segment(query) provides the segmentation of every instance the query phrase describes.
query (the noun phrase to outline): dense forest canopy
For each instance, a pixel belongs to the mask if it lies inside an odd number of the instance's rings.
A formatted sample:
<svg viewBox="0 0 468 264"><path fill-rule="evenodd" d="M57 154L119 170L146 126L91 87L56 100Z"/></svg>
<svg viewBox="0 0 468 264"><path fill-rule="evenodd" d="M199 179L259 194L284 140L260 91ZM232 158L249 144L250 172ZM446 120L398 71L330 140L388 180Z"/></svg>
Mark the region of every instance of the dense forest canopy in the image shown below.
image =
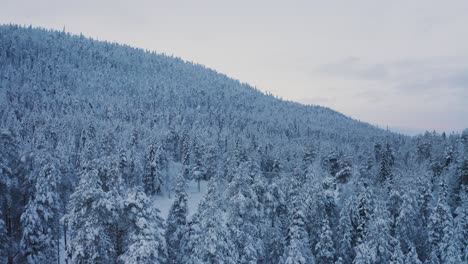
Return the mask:
<svg viewBox="0 0 468 264"><path fill-rule="evenodd" d="M0 262L7 263L207 263L458 263L468 261L468 129L460 134L430 132L414 137L393 133L353 119L327 108L285 101L202 66L176 58L113 43L102 42L57 31L6 25L0 27L0 240ZM206 193L197 208L188 208L187 184L208 182ZM174 200L167 216L161 214L158 199L169 196Z"/></svg>

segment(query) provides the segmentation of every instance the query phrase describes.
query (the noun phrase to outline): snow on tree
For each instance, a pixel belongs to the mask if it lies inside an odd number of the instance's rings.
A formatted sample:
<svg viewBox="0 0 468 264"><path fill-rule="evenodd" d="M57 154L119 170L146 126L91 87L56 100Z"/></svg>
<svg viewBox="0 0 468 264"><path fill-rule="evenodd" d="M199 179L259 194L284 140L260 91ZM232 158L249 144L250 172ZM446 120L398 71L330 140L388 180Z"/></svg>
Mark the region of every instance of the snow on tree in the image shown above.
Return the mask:
<svg viewBox="0 0 468 264"><path fill-rule="evenodd" d="M281 263L315 263L315 260L312 254L309 240L305 225L305 219L303 197L299 174L300 173L296 171L291 179L292 182L289 196L291 200L289 211L288 223L286 239L286 246Z"/></svg>
<svg viewBox="0 0 468 264"><path fill-rule="evenodd" d="M18 143L15 135L12 131L5 129L0 129L0 200L1 204L0 208L2 211L3 219L5 226L6 239L1 242L4 251L6 251L7 259L7 263L14 263L16 257L20 255L20 241L22 235L20 217L24 210L24 206L28 201L29 194L25 192L25 188L28 184L28 172L24 170L24 159L20 156Z"/></svg>
<svg viewBox="0 0 468 264"><path fill-rule="evenodd" d="M173 203L169 211L169 214L166 221L166 231L165 236L167 244L168 252L168 260L170 264L174 263L178 263L178 259L183 253L181 249L181 240L186 228L187 222L188 207L187 206L187 194L185 191L185 182L186 180L181 173L177 179L177 183L175 193L175 198Z"/></svg>
<svg viewBox="0 0 468 264"><path fill-rule="evenodd" d="M384 150L382 152L380 160L379 172L378 177L379 181L383 184L391 184L393 177L392 173L391 168L393 165L394 161L394 157L392 153L392 151L389 144L387 143Z"/></svg>
<svg viewBox="0 0 468 264"><path fill-rule="evenodd" d="M403 249L406 253L409 249L409 246L419 241L414 240L419 237L420 219L419 219L417 202L416 201L413 194L409 193L405 193L402 197L402 203L397 217L395 223L395 229L396 237L400 242Z"/></svg>
<svg viewBox="0 0 468 264"><path fill-rule="evenodd" d="M369 222L372 217L374 206L373 201L373 197L370 188L366 185L360 182L352 210L351 219L355 232L355 245L358 245L366 240L367 235L369 227L368 228Z"/></svg>
<svg viewBox="0 0 468 264"><path fill-rule="evenodd" d="M31 217L36 199L37 176L42 167L35 165L34 152L46 152L53 156L61 178L56 193L60 203L59 214L67 213L56 239L62 239L70 255L69 263L115 263L127 256L132 262L142 254L150 259L156 255L155 247L147 248L155 238L148 235L136 235L135 219L141 219L139 228L153 225L152 213L142 213L139 205L124 207L124 201L141 186L151 204L167 197L152 195L172 188L174 171L181 169L185 179L192 178L193 171L204 171L204 179L216 179L216 191L211 191L184 230L180 245L184 254L175 260L179 263L235 263L253 261L264 263L312 263L316 245L321 246L322 222L326 218L332 231L337 263L375 262L391 249L391 263L401 263L406 256L416 256L422 263L467 262L466 203L463 191L468 181L468 130L451 134L428 132L421 136L411 137L386 131L319 106L297 104L262 93L253 87L201 66L176 58L61 32L10 25L0 26L0 239L0 263L26 263L20 244L23 237L26 245L42 217ZM388 201L390 238L387 244L383 241L388 235L385 218L373 204ZM296 187L290 174L301 178ZM24 246L24 251L34 251L36 246ZM439 181L445 181L448 187L438 188ZM377 237L377 227L382 228L382 237ZM299 194L285 196L295 188ZM125 212L133 207L137 216ZM391 188L390 193L383 191L383 186ZM298 166L300 174L291 173Z"/></svg>
<svg viewBox="0 0 468 264"><path fill-rule="evenodd" d="M461 191L460 196L460 204L455 211L456 216L454 220L455 222L455 232L456 238L460 244L462 253L461 257L464 262L468 261L468 187L465 186Z"/></svg>
<svg viewBox="0 0 468 264"><path fill-rule="evenodd" d="M203 154L201 148L198 144L194 144L193 152L193 156L194 162L193 167L191 171L191 175L190 179L197 181L198 192L199 191L200 193L200 182L206 178L205 174L206 172L205 166L203 163Z"/></svg>
<svg viewBox="0 0 468 264"><path fill-rule="evenodd" d="M429 241L432 246L432 251L435 257L444 263L461 263L461 255L459 242L454 233L453 218L446 200L446 187L443 181L440 186L439 199L429 219Z"/></svg>
<svg viewBox="0 0 468 264"><path fill-rule="evenodd" d="M351 201L347 200L343 205L343 207L340 212L338 225L337 230L337 235L338 239L337 246L337 253L340 257L344 263L351 263L354 257L353 241L353 237L354 229L351 222Z"/></svg>
<svg viewBox="0 0 468 264"><path fill-rule="evenodd" d="M2 210L1 209L0 212L0 241L5 241L2 243L0 243L0 262L1 260L4 264L6 262L8 254L8 250L6 241L8 241L7 234L6 230L7 231L3 218Z"/></svg>
<svg viewBox="0 0 468 264"><path fill-rule="evenodd" d="M334 262L335 255L335 251L332 238L333 236L332 232L330 228L329 223L327 218L323 219L322 229L320 235L320 239L318 243L316 244L315 249L315 254L317 262L318 263L329 264L333 264Z"/></svg>
<svg viewBox="0 0 468 264"><path fill-rule="evenodd" d="M267 187L265 191L264 198L266 223L265 238L265 262L270 263L278 263L280 258L283 253L283 240L284 216L286 213L285 200L285 196L281 188L273 181Z"/></svg>
<svg viewBox="0 0 468 264"><path fill-rule="evenodd" d="M228 205L228 213L227 224L240 257L239 263L255 263L260 258L259 254L262 249L259 237L259 231L257 225L259 218L259 204L257 195L253 189L254 179L257 167L254 163L255 161L250 160L245 162L241 162L234 173L234 175L226 190L226 197Z"/></svg>
<svg viewBox="0 0 468 264"><path fill-rule="evenodd" d="M393 250L389 263L392 264L406 264L405 262L406 258L401 249L401 247L399 241L395 241L395 246L394 244Z"/></svg>
<svg viewBox="0 0 468 264"><path fill-rule="evenodd" d="M355 262L360 263L371 261L371 263L384 263L390 259L392 255L392 246L391 244L393 239L390 233L390 219L388 210L383 202L377 202L373 212L373 216L369 220L365 238L356 248L356 257Z"/></svg>
<svg viewBox="0 0 468 264"><path fill-rule="evenodd" d="M408 253L406 254L405 263L406 264L421 264L423 263L419 260L418 255L414 246L410 246L409 249Z"/></svg>
<svg viewBox="0 0 468 264"><path fill-rule="evenodd" d="M161 174L158 159L159 159L158 146L152 143L149 148L145 160L145 167L143 179L143 186L146 194L150 196L161 192Z"/></svg>
<svg viewBox="0 0 468 264"><path fill-rule="evenodd" d="M71 230L71 235L70 244L68 250L69 257L72 263L112 263L114 260L114 248L111 242L111 238L108 233L106 228L107 220L113 214L109 214L109 210L112 210L113 205L107 203L106 194L102 189L102 184L98 176L98 170L92 165L86 165L81 173L79 182L74 193L70 196L69 210L68 214L64 217Z"/></svg>
<svg viewBox="0 0 468 264"><path fill-rule="evenodd" d="M155 208L152 202L144 192L138 189L129 191L124 201L124 215L126 219L127 227L127 249L118 259L123 263L138 263L149 264L153 263L158 264L166 263L167 259L167 250L164 235L163 221L159 214L159 210Z"/></svg>
<svg viewBox="0 0 468 264"><path fill-rule="evenodd" d="M59 173L55 166L49 158L42 162L42 169L37 177L33 197L28 203L25 211L21 217L21 222L23 230L21 245L22 252L25 258L28 263L45 263L49 261L56 261L59 256L57 255L58 249L58 212L59 208L58 183Z"/></svg>
<svg viewBox="0 0 468 264"><path fill-rule="evenodd" d="M209 181L208 192L200 203L198 212L193 217L189 224L182 241L181 246L183 254L179 256L182 259L177 263L189 264L208 263L213 264L217 263L228 264L240 263L238 251L228 228L223 220L223 214L217 201L219 198L219 193L215 178Z"/></svg>

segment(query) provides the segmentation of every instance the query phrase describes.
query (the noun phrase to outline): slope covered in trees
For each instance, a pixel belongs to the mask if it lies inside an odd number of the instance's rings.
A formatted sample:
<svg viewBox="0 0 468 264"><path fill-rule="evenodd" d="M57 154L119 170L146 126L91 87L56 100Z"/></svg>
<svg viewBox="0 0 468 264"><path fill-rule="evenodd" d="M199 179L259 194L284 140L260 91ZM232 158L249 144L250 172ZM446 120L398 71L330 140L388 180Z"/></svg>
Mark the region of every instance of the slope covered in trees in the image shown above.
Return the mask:
<svg viewBox="0 0 468 264"><path fill-rule="evenodd" d="M0 243L0 263L40 263L66 259L71 263L416 263L460 263L467 260L467 235L468 133L444 135L433 132L413 138L388 132L320 106L307 106L279 99L202 66L164 55L60 32L9 25L0 27ZM188 181L209 181L208 193L197 208L187 208L186 185ZM162 195L175 195L175 200L166 223L152 199ZM195 211L189 219L187 210Z"/></svg>

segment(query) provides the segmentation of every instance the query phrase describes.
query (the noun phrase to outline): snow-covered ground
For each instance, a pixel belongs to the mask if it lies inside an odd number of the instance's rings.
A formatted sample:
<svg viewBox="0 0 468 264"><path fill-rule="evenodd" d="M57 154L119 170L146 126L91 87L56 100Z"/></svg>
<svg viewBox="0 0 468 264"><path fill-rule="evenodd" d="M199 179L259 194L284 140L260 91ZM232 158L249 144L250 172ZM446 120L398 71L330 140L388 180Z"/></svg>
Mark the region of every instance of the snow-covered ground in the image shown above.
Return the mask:
<svg viewBox="0 0 468 264"><path fill-rule="evenodd" d="M197 182L195 181L190 181L187 185L186 191L188 196L188 210L189 218L197 209L199 203L205 194L207 190L207 181L202 181L200 185L200 192L198 191ZM162 195L158 195L154 196L154 201L155 205L161 212L161 216L165 219L167 218L170 208L174 200L174 193L171 193L169 199L169 194L166 193Z"/></svg>

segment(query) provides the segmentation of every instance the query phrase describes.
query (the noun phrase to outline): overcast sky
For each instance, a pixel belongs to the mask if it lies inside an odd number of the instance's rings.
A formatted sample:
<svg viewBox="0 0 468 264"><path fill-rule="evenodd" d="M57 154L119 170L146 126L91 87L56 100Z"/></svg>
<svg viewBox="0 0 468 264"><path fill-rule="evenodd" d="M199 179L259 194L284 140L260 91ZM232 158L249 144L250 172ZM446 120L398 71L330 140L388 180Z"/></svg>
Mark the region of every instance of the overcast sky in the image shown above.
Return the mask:
<svg viewBox="0 0 468 264"><path fill-rule="evenodd" d="M0 0L0 23L11 23L61 29L74 33L79 33L99 39L113 41L173 55L202 64L266 91L290 100L327 106L357 119L403 132L412 133L428 130L447 131L458 131L468 127L468 1L395 0L391 1L368 0L364 1L266 1L244 0L229 1L217 0L167 1L69 0Z"/></svg>

